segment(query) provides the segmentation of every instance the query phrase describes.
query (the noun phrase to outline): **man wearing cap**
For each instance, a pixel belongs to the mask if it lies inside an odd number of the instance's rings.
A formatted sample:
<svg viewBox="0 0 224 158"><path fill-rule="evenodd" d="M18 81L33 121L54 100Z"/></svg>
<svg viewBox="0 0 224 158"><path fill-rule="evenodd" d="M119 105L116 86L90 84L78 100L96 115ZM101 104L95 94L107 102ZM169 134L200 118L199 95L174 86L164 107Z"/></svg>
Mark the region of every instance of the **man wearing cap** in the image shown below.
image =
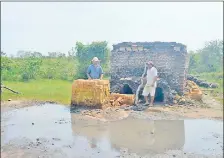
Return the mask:
<svg viewBox="0 0 224 158"><path fill-rule="evenodd" d="M154 66L153 62L151 61L150 61L146 63L147 67L147 73L148 74L144 74L144 76L146 75L146 79L147 81L145 87L144 87L142 95L144 96L146 102L145 105L149 105L148 98L149 93L151 97L150 104L150 106L153 106L154 97L157 84L157 70Z"/></svg>
<svg viewBox="0 0 224 158"><path fill-rule="evenodd" d="M99 63L101 61L96 57L95 56L92 60L92 64L88 67L87 71L87 75L88 79L98 79L102 80L103 76L103 72L102 68Z"/></svg>

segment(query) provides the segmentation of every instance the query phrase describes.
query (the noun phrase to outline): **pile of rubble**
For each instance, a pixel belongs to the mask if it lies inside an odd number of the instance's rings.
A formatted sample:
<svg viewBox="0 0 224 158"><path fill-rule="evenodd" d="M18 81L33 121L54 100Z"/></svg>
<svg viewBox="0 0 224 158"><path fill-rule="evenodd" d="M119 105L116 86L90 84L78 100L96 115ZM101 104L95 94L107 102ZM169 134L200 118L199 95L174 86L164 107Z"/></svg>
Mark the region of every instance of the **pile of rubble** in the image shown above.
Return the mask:
<svg viewBox="0 0 224 158"><path fill-rule="evenodd" d="M187 80L186 85L184 90L185 92L183 96L179 96L178 94L175 95L174 100L174 104L184 105L185 104L190 104L190 105L195 103L195 101L197 101L201 102L202 100L202 92L198 85L194 82L189 80Z"/></svg>
<svg viewBox="0 0 224 158"><path fill-rule="evenodd" d="M199 79L191 75L189 75L188 74L187 79L194 82L198 85L202 87L209 88L218 88L218 84L214 83L209 83L203 80L199 80Z"/></svg>
<svg viewBox="0 0 224 158"><path fill-rule="evenodd" d="M134 104L135 96L134 94L125 94L111 93L110 95L110 99L109 103L110 101L110 106L113 107L119 106L132 105Z"/></svg>

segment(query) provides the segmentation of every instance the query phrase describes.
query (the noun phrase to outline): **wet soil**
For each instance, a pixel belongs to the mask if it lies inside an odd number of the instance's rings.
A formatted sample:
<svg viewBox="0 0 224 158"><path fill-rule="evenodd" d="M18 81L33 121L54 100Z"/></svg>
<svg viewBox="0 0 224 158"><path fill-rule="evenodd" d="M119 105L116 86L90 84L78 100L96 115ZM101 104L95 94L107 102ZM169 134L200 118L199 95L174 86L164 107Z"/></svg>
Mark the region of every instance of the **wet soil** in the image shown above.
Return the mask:
<svg viewBox="0 0 224 158"><path fill-rule="evenodd" d="M223 157L223 128L222 115L218 115L218 111L212 108L189 107L177 106L167 106L147 108L142 106L138 107L126 107L89 110L85 109L75 109L72 107L50 103L21 101L21 102L12 101L7 103L2 104L1 121L1 157L21 157L25 158L32 157L52 157L56 158L67 157L69 158L92 157L112 158L117 157L131 157L135 158L146 157L193 157Z"/></svg>

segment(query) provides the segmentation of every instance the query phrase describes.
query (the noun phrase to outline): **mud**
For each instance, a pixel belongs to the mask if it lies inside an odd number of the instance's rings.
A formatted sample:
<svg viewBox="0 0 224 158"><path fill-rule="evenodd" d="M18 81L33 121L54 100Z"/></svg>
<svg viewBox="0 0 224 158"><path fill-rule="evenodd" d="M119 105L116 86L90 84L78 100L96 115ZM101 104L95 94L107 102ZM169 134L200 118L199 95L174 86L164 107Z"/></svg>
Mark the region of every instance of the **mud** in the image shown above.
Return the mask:
<svg viewBox="0 0 224 158"><path fill-rule="evenodd" d="M1 157L21 157L25 158L32 157L53 157L57 158L66 157L70 158L91 157L105 157L109 158L120 157L132 157L136 158L145 157L218 157L223 157L223 122L214 118L212 120L205 117L198 119L183 115L179 112L175 112L174 107L156 107L146 110L143 106L141 110L133 107L109 108L102 110L94 110L76 109L61 105L45 103L46 104L37 104L33 106L22 106L19 108L12 108L2 111L1 122Z"/></svg>

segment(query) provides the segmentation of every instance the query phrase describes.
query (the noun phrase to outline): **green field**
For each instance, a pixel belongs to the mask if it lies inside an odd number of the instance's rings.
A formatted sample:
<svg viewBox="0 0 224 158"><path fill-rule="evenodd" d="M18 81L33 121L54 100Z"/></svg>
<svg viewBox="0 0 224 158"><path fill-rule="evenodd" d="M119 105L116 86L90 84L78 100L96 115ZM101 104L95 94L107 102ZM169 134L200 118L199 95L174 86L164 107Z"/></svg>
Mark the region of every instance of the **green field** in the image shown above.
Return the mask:
<svg viewBox="0 0 224 158"><path fill-rule="evenodd" d="M10 88L16 91L21 92L21 94L15 94L5 89L4 90L1 96L1 100L6 100L10 99L15 100L29 100L48 101L52 101L57 102L63 104L70 104L71 96L71 90L72 82L65 81L59 80L32 80L34 81L25 82L21 82L5 81L4 84L5 85Z"/></svg>

